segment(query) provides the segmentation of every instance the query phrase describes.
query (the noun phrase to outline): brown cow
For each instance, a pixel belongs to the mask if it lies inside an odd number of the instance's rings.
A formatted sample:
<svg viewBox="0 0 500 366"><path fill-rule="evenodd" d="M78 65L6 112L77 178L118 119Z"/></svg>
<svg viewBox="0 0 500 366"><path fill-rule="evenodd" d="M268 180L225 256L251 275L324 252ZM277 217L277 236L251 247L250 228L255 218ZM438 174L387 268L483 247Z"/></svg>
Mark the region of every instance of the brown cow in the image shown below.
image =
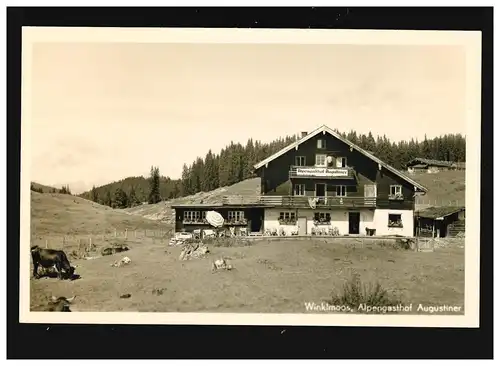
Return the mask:
<svg viewBox="0 0 500 366"><path fill-rule="evenodd" d="M71 266L69 261L64 251L60 250L48 249L44 249L39 247L36 245L31 248L31 254L33 262L33 277L38 279L40 277L38 273L38 267L41 266L47 269L55 266L56 270L57 270L59 279L68 278L72 278L75 268ZM63 276L63 271L64 269L65 276Z"/></svg>

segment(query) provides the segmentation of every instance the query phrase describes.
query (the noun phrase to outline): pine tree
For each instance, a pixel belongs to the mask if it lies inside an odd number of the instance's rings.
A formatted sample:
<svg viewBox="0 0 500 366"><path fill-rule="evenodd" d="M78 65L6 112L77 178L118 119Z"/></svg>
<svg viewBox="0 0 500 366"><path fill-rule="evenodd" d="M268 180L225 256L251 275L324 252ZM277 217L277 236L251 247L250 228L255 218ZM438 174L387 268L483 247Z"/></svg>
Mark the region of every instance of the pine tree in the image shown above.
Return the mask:
<svg viewBox="0 0 500 366"><path fill-rule="evenodd" d="M193 184L193 188L194 192L193 193L199 192L203 190L202 185L204 178L203 176L204 166L203 158L197 157L196 161L193 164L191 172Z"/></svg>
<svg viewBox="0 0 500 366"><path fill-rule="evenodd" d="M190 175L190 170L187 165L188 164L184 164L183 167L181 181L181 194L182 196L186 196L191 194L191 187L190 182L191 184Z"/></svg>
<svg viewBox="0 0 500 366"><path fill-rule="evenodd" d="M180 183L177 181L175 181L173 185L172 194L172 198L176 198L179 197L180 193Z"/></svg>
<svg viewBox="0 0 500 366"><path fill-rule="evenodd" d="M90 195L91 201L96 202L98 202L98 195L95 185L92 188L91 193L91 197Z"/></svg>
<svg viewBox="0 0 500 366"><path fill-rule="evenodd" d="M131 186L129 193L128 198L129 207L133 207L141 204L141 202L138 198L136 194L136 192L134 186Z"/></svg>
<svg viewBox="0 0 500 366"><path fill-rule="evenodd" d="M151 204L155 204L161 201L160 190L160 174L159 169L160 168L151 166L149 182L149 186L148 203Z"/></svg>
<svg viewBox="0 0 500 366"><path fill-rule="evenodd" d="M243 179L247 179L253 177L254 173L253 172L253 167L256 163L257 162L255 158L254 144L252 139L249 139L245 147L244 156L243 167L244 171L243 172Z"/></svg>
<svg viewBox="0 0 500 366"><path fill-rule="evenodd" d="M228 152L227 149L223 149L220 153L219 158L219 167L218 171L219 181L219 187L223 187L229 185L230 179L230 157Z"/></svg>
<svg viewBox="0 0 500 366"><path fill-rule="evenodd" d="M69 185L64 186L64 184L58 193L71 195L71 193Z"/></svg>
<svg viewBox="0 0 500 366"><path fill-rule="evenodd" d="M202 172L203 179L201 183L201 189L208 192L218 187L218 172L216 166L215 158L210 149L205 158L205 161L203 167L203 174Z"/></svg>
<svg viewBox="0 0 500 366"><path fill-rule="evenodd" d="M110 190L107 190L106 192L105 201L104 199L104 204L110 207L112 207L112 203L113 204Z"/></svg>
<svg viewBox="0 0 500 366"><path fill-rule="evenodd" d="M428 140L426 134L424 137L424 140L422 144L421 152L423 156L422 157L427 159L431 159L432 158L432 154L431 147Z"/></svg>
<svg viewBox="0 0 500 366"><path fill-rule="evenodd" d="M114 207L119 208L125 208L129 207L129 201L126 192L121 188L117 188L115 192L114 199Z"/></svg>

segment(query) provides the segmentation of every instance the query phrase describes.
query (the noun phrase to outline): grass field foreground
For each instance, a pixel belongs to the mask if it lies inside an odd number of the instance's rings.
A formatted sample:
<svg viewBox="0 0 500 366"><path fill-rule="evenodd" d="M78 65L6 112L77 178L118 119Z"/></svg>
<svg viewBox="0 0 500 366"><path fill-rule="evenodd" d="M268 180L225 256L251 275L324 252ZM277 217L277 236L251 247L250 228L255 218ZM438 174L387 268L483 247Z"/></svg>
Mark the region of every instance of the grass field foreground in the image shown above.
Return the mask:
<svg viewBox="0 0 500 366"><path fill-rule="evenodd" d="M246 246L220 247L209 245L210 252L207 257L185 261L179 261L180 247L170 247L162 241L147 239L128 243L131 250L125 253L88 260L73 261L81 278L74 281L61 281L53 278L31 279L31 310L35 311L52 296L77 296L72 311L131 311L154 312L245 312L306 313L305 302L319 303L331 300L333 294L339 291L356 273L364 284L373 284L377 282L395 299L405 304L412 303L414 311L418 304L464 306L464 257L463 240L442 241L443 245L434 252L417 252L366 243L362 247L337 243L325 239L268 241L262 240ZM235 269L211 273L211 262L219 258L225 258ZM125 255L133 261L125 266L116 268L110 265ZM131 294L130 298L119 298L125 294Z"/></svg>

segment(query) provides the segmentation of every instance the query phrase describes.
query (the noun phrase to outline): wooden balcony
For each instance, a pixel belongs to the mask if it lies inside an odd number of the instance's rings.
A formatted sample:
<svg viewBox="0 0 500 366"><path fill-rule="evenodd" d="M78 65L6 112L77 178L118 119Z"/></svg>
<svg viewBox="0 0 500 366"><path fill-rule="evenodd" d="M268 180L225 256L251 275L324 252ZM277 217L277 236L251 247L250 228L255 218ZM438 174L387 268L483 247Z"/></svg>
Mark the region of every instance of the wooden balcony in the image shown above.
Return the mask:
<svg viewBox="0 0 500 366"><path fill-rule="evenodd" d="M311 208L309 201L310 200L314 199L316 208L339 208L343 207L347 208L352 207L376 207L377 197L324 197L302 196L260 196L260 203L265 206L278 207L303 208Z"/></svg>
<svg viewBox="0 0 500 366"><path fill-rule="evenodd" d="M300 178L311 179L355 179L355 174L353 169L348 167L340 168L325 167L305 166L291 166L289 173L289 178L294 179Z"/></svg>

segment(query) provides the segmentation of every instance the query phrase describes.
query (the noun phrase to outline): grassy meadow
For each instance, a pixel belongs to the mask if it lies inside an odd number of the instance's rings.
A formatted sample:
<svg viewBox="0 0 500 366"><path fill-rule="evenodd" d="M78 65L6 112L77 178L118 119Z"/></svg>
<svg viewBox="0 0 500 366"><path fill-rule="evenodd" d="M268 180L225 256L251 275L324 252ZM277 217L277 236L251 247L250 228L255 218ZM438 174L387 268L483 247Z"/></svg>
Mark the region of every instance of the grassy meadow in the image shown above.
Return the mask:
<svg viewBox="0 0 500 366"><path fill-rule="evenodd" d="M210 252L206 257L184 261L179 260L181 248L168 246L168 235L150 237L141 233L152 232L170 233L173 227L167 223L171 210L169 202L118 210L70 195L31 192L31 225L32 243L72 252L78 250L81 242L93 237L94 255L109 244L124 243L130 248L128 252L86 260L79 256L69 256L80 278L73 281L63 281L53 278L32 279L30 274L30 306L32 311L39 309L53 296L77 296L71 311L215 312L251 312L306 313L305 303L320 303L332 301L346 294L345 286L357 275L363 286L374 286L378 283L383 294L373 302L411 304L440 305L464 306L464 239L440 239L434 252L417 252L396 248L381 241L362 241L352 238L314 238L303 240L269 240L263 239L225 246L208 244ZM445 172L437 174L420 174L412 177L429 188L428 200L459 200L462 205L465 200L465 176L463 172ZM215 202L225 195L255 195L259 192L258 180L251 179L232 186L175 200L176 203L198 201ZM211 272L211 262L224 257L234 268L229 271ZM111 264L126 255L131 259L131 263L122 267L112 267ZM121 233L128 231L128 238L114 237L115 230ZM347 294L353 298L359 295ZM119 297L128 294L128 298Z"/></svg>

